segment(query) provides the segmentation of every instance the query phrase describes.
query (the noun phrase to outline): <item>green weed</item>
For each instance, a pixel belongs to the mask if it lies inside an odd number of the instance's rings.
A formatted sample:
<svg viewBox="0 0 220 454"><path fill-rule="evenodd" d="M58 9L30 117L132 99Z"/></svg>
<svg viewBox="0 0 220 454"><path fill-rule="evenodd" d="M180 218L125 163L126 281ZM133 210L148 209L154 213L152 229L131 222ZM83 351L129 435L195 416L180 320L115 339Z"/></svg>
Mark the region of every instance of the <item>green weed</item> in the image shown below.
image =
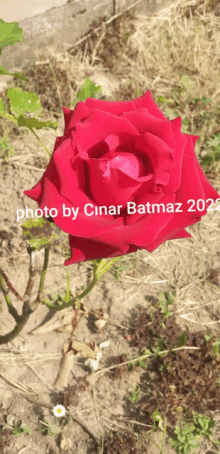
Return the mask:
<svg viewBox="0 0 220 454"><path fill-rule="evenodd" d="M30 434L31 432L28 426L23 426L22 424L22 420L17 420L19 421L15 422L14 421L13 428L11 431L12 434L17 436L21 434L21 433L25 433ZM9 425L7 424L2 426L1 427L1 432L4 433L5 429L8 429Z"/></svg>
<svg viewBox="0 0 220 454"><path fill-rule="evenodd" d="M192 410L193 419L189 422L182 421L180 426L175 426L174 435L167 440L171 443L178 453L190 454L196 451L200 445L201 437L207 438L212 442L214 446L219 446L220 442L212 440L212 433L211 429L216 426L214 420L207 417L201 414L197 414Z"/></svg>
<svg viewBox="0 0 220 454"><path fill-rule="evenodd" d="M59 434L61 430L62 429L57 426L56 422L52 423L52 425L49 425L48 421L44 418L43 417L43 421L40 421L41 426L39 426L36 430L44 435L48 435L51 436Z"/></svg>
<svg viewBox="0 0 220 454"><path fill-rule="evenodd" d="M128 257L121 257L119 261L114 264L111 269L110 272L118 282L121 282L122 277L122 273L130 272L134 269L137 262L138 258L136 254L132 254Z"/></svg>
<svg viewBox="0 0 220 454"><path fill-rule="evenodd" d="M209 152L202 158L202 162L206 165L209 166L215 163L220 160L220 132L216 133L218 134L212 135L211 136L211 137L206 140L206 148L208 148Z"/></svg>
<svg viewBox="0 0 220 454"><path fill-rule="evenodd" d="M132 402L138 402L139 400L140 387L137 384L135 390L131 391L129 394L129 400Z"/></svg>
<svg viewBox="0 0 220 454"><path fill-rule="evenodd" d="M6 160L11 157L14 153L14 149L13 146L10 145L10 142L8 138L4 136L0 139L0 158L4 158L2 159Z"/></svg>
<svg viewBox="0 0 220 454"><path fill-rule="evenodd" d="M170 311L168 306L173 304L175 292L173 291L169 291L167 292L159 292L158 297L158 305L160 309L160 311L163 315L163 320L165 321L167 317L173 315L173 311Z"/></svg>
<svg viewBox="0 0 220 454"><path fill-rule="evenodd" d="M201 138L198 140L200 151L207 150L206 155L201 158L201 165L206 169L220 160L220 142L219 119L220 113L219 106L212 103L212 99L203 95L199 96L194 96L194 81L187 75L183 75L179 81L178 86L172 92L171 96L167 98L163 96L157 96L156 101L168 119L171 120L180 116L182 119L182 133L198 134Z"/></svg>
<svg viewBox="0 0 220 454"><path fill-rule="evenodd" d="M141 366L145 370L148 364L148 358L142 358L144 359L140 359L129 364L128 365L128 370L131 370L137 365ZM140 355L144 356L152 353L149 349L145 349ZM129 355L124 355L128 357L128 360L132 358L129 358Z"/></svg>

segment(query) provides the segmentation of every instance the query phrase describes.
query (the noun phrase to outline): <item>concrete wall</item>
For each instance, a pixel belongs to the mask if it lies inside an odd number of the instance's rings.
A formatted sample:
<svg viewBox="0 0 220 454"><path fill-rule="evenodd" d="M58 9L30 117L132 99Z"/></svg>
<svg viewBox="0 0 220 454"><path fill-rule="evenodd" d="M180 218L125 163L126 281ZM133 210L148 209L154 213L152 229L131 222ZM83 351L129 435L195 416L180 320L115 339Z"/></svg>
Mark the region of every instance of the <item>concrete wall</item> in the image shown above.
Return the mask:
<svg viewBox="0 0 220 454"><path fill-rule="evenodd" d="M7 22L12 22L14 21L19 22L27 18L30 18L37 15L45 13L48 10L54 7L58 7L65 4L68 0L49 0L45 1L41 0L32 0L28 2L27 0L20 0L18 5L18 0L0 0L0 18Z"/></svg>
<svg viewBox="0 0 220 454"><path fill-rule="evenodd" d="M88 33L91 29L92 22L104 17L107 20L116 14L124 11L132 5L136 4L131 11L143 15L150 15L177 1L174 0L131 0L47 0L45 5L45 0L32 0L31 3L26 0L19 0L19 9L18 6L18 0L0 0L0 18L8 22L17 21L24 32L24 42L20 43L4 48L0 60L0 64L4 65L8 70L19 69L27 62L33 62L35 58L40 59L45 59L50 53L48 46L55 52L61 52L70 48L77 41Z"/></svg>

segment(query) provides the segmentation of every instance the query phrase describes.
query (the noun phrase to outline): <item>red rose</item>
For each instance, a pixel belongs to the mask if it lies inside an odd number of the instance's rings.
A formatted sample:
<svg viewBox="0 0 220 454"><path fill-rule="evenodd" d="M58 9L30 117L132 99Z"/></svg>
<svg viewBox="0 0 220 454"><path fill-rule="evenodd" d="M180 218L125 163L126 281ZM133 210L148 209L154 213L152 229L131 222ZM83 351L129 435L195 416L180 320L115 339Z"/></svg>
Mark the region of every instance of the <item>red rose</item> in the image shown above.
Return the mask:
<svg viewBox="0 0 220 454"><path fill-rule="evenodd" d="M33 189L23 192L39 203L40 208L56 208L58 214L53 220L63 231L68 232L72 257L66 261L65 265L86 260L114 257L134 252L138 249L145 249L151 252L167 239L191 237L184 229L188 226L198 222L207 211L211 199L216 200L219 196L205 176L198 163L194 149L198 136L181 133L181 117L169 121L154 102L149 91L142 96L128 102L111 102L89 98L84 102L79 102L73 111L63 108L65 123L64 135L56 139L54 151L45 173ZM71 217L64 216L71 212Z"/></svg>

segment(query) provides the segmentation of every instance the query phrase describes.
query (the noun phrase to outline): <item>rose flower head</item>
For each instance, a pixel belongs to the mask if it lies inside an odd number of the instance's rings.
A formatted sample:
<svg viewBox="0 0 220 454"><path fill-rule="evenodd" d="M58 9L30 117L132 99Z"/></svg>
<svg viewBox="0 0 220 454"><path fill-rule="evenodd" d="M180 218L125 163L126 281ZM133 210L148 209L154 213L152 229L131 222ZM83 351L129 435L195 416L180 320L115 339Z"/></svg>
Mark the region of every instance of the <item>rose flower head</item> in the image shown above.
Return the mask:
<svg viewBox="0 0 220 454"><path fill-rule="evenodd" d="M134 252L138 249L145 249L151 252L166 240L191 237L185 228L198 222L206 213L211 201L215 202L219 195L208 181L199 165L195 152L195 146L198 136L181 133L182 122L180 117L169 121L157 106L149 90L139 98L126 102L112 102L90 98L83 102L78 102L74 110L63 108L65 123L64 135L57 138L51 159L40 181L30 190L23 193L38 202L40 208L56 208L58 214L53 219L56 225L63 231L68 233L72 257L65 261L65 265L83 261L114 257Z"/></svg>

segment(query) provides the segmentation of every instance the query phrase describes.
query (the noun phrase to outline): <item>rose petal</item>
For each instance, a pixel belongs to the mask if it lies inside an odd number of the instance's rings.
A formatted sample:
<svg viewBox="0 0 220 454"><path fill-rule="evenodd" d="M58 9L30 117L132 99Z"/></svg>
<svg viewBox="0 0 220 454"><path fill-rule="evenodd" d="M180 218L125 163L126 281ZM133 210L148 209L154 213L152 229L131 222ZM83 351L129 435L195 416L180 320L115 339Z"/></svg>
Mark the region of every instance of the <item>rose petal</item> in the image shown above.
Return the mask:
<svg viewBox="0 0 220 454"><path fill-rule="evenodd" d="M65 124L65 130L64 134L66 135L67 131L71 130L71 129L75 128L76 124L88 117L90 111L87 107L84 102L81 101L76 104L74 111L63 107L63 111Z"/></svg>
<svg viewBox="0 0 220 454"><path fill-rule="evenodd" d="M196 166L198 177L199 175L200 181L201 183L206 195L206 199L208 198L212 198L214 201L217 197L218 199L220 196L217 191L216 191L208 180L199 164L196 154L194 153L195 166ZM195 144L199 136L196 136L190 135L191 141L193 145L193 149L195 146ZM189 136L186 134L184 134L185 137Z"/></svg>
<svg viewBox="0 0 220 454"><path fill-rule="evenodd" d="M118 116L127 111L133 111L135 108L134 102L133 100L129 101L119 102L111 101L99 100L92 98L87 98L85 102L86 107L88 108L90 112L91 112L96 109L103 112L107 112L113 114L114 116Z"/></svg>
<svg viewBox="0 0 220 454"><path fill-rule="evenodd" d="M143 183L139 190L134 199L137 206L140 205L144 205L148 203L151 205L156 204L163 201L164 194L161 189L162 188L157 188L154 190L152 190L152 184L150 179L149 182ZM145 216L145 214L140 214L137 212L135 213L127 216L126 220L126 224L128 225L133 224L140 220L141 218Z"/></svg>
<svg viewBox="0 0 220 454"><path fill-rule="evenodd" d="M178 230L171 235L169 236L167 232L163 231L161 231L157 238L151 243L153 244L148 244L142 249L146 249L148 252L152 252L163 243L168 240L184 238L189 238L192 236L188 232L183 229L184 230ZM167 231L169 228L168 226L168 228Z"/></svg>
<svg viewBox="0 0 220 454"><path fill-rule="evenodd" d="M189 234L186 230L183 230L179 231L174 234L171 234L173 235L169 237L169 240L174 239L186 238L190 238L192 237L190 233Z"/></svg>
<svg viewBox="0 0 220 454"><path fill-rule="evenodd" d="M169 148L167 144L158 137L152 134L147 132L140 136L135 138L135 145L139 152L138 154L140 155L140 151L144 151L144 152L150 159L153 169L153 173L152 180L154 183L154 185L166 185L169 180L169 174L170 170L174 165L174 161L172 153L172 149Z"/></svg>
<svg viewBox="0 0 220 454"><path fill-rule="evenodd" d="M115 149L120 145L120 141L118 136L111 134L112 135L108 135L104 140L104 142L108 145L108 149L109 151L113 151Z"/></svg>
<svg viewBox="0 0 220 454"><path fill-rule="evenodd" d="M180 203L182 204L181 208L184 212L175 212L173 217L163 230L160 233L152 244L146 244L145 248L151 252L157 248L160 244L169 239L183 229L200 221L202 216L208 211L206 209L199 212L196 203L194 205L190 200L196 201L199 199L206 200L210 197L214 199L218 194L211 185L206 183L206 176L204 180L201 177L203 173L198 165L197 158L194 149L193 141L190 135L185 135L187 140L184 152L182 167L182 177L181 186L177 192L176 203ZM188 211L191 207L196 211Z"/></svg>
<svg viewBox="0 0 220 454"><path fill-rule="evenodd" d="M186 139L186 143L185 145L182 164L182 168L181 185L177 192L177 202L181 202L183 205L184 215L180 214L185 220L184 225L188 218L189 224L190 226L194 217L195 221L207 212L206 210L202 211L196 210L194 215L192 211L188 211L190 207L190 199L196 200L205 198L205 194L197 168L196 162L197 158L195 153L193 144L192 139L190 135L185 135Z"/></svg>
<svg viewBox="0 0 220 454"><path fill-rule="evenodd" d="M186 144L186 139L185 135L181 131L182 121L180 117L170 121L171 129L172 127L172 135L174 139L174 145L172 149L173 150L174 166L170 169L169 176L169 181L167 185L164 189L164 193L170 193L175 192L179 187L181 183L182 167L182 163L184 151Z"/></svg>
<svg viewBox="0 0 220 454"><path fill-rule="evenodd" d="M122 117L127 119L139 132L140 134L144 134L145 132L149 132L159 137L167 143L171 148L173 145L173 141L172 132L169 120L165 119L161 119L150 114L147 108L141 107L133 111L125 112L122 115Z"/></svg>
<svg viewBox="0 0 220 454"><path fill-rule="evenodd" d="M196 166L198 174L199 175L202 186L205 192L206 197L206 201L209 198L213 199L214 201L220 197L220 195L213 187L206 177L201 168L199 165L198 161L196 159Z"/></svg>
<svg viewBox="0 0 220 454"><path fill-rule="evenodd" d="M119 217L115 220L112 215L102 216L92 216L92 223L90 215L89 217L81 211L79 211L75 220L73 218L74 216L71 210L72 215L64 218L62 209L64 203L66 210L66 214L68 213L67 209L77 208L77 205L74 205L60 195L56 187L53 182L46 178L43 179L41 197L37 200L39 204L39 208L44 209L45 205L48 209L55 208L58 210L58 215L54 219L55 224L63 231L76 236L88 238L95 236L99 233L109 228L110 223L113 228L123 223L123 219ZM30 191L25 191L25 194L34 199L32 190Z"/></svg>
<svg viewBox="0 0 220 454"><path fill-rule="evenodd" d="M122 205L122 207L126 206L127 202L132 199L133 194L137 191L144 181L148 181L151 177L151 175L147 175L142 177L135 176L134 172L138 173L144 170L136 157L130 153L118 153L115 159L90 159L87 161L89 178L89 186L96 203L107 206L112 205ZM129 168L129 173L128 175L124 172L126 164ZM117 159L121 168L117 168ZM100 192L100 184L102 189Z"/></svg>
<svg viewBox="0 0 220 454"><path fill-rule="evenodd" d="M167 225L172 219L175 213L171 213L166 211L164 213L160 212L159 213L155 212L156 213L147 214L141 218L138 222L127 225L123 225L115 227L105 231L100 234L96 235L96 240L105 243L109 243L115 247L119 246L122 250L123 245L134 245L140 247L144 247L148 243L152 243L156 239L159 234ZM164 197L161 202L165 205L169 203L175 204L175 193ZM173 232L171 230L170 234Z"/></svg>
<svg viewBox="0 0 220 454"><path fill-rule="evenodd" d="M87 239L75 237L70 235L69 241L71 250L71 258L65 261L65 266L69 265L73 263L77 263L81 261L115 257L126 254L127 249L128 251L128 246L124 245L122 249L115 247L109 243L103 243L92 239Z"/></svg>
<svg viewBox="0 0 220 454"><path fill-rule="evenodd" d="M90 156L89 149L93 147L110 135L118 135L121 144L125 140L126 140L130 137L134 137L139 135L137 130L129 123L129 121L121 117L117 117L110 113L101 111L96 109L89 115L87 119L80 123L77 122L76 129L73 133L73 140L72 147L79 146L83 151L87 151Z"/></svg>
<svg viewBox="0 0 220 454"><path fill-rule="evenodd" d="M151 94L149 90L147 90L147 92L138 98L134 99L133 102L136 108L140 107L147 108L150 114L163 120L167 120L167 119L154 101Z"/></svg>

